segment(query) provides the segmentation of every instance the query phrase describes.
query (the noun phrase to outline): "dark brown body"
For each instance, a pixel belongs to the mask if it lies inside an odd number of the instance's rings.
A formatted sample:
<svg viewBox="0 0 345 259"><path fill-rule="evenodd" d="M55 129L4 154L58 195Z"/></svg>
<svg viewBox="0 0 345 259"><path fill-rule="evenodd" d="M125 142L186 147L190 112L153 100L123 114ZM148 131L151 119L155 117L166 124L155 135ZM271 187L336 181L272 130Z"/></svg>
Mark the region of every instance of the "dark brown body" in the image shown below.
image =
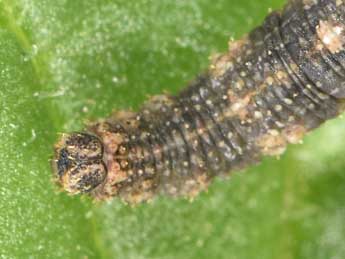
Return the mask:
<svg viewBox="0 0 345 259"><path fill-rule="evenodd" d="M229 52L215 57L208 71L198 78L176 97L164 96L156 96L146 103L139 113L119 112L112 117L89 126L87 133L104 148L97 156L78 157L65 155L68 144L76 153L80 149L79 142L67 143L70 138L75 138L75 134L66 136L56 145L56 168L59 180L70 193L88 192L97 199L106 199L117 195L129 203L136 203L150 199L160 192L168 195L193 197L200 191L205 189L214 176L227 174L231 171L241 169L259 161L263 155L281 155L288 143L298 143L305 133L318 126L326 120L336 116L343 110L342 101L345 97L345 4L338 0L296 0L289 2L282 12L273 12L265 20L262 26L258 27L241 40L230 43ZM89 147L84 145L82 151Z"/></svg>

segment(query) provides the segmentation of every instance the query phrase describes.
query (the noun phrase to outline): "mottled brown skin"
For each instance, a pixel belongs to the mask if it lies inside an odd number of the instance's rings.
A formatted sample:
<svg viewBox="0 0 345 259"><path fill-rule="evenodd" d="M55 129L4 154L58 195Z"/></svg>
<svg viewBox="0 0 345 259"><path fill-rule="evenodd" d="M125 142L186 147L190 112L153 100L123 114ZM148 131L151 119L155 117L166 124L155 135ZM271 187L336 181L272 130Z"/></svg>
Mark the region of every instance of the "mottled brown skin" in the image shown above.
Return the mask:
<svg viewBox="0 0 345 259"><path fill-rule="evenodd" d="M255 29L241 40L230 43L229 53L215 56L207 72L199 77L177 96L162 95L151 98L138 113L120 112L109 118L89 126L84 134L76 133L64 135L55 148L55 176L64 189L73 194L80 193L88 193L96 199L102 200L117 196L129 203L133 204L149 200L161 193L173 196L186 196L192 198L205 189L215 176L226 175L231 171L242 169L258 162L265 155L276 156L282 154L289 143L298 144L305 134L343 111L343 100L345 96L345 6L342 0L291 0L281 12L272 12L265 20L262 26Z"/></svg>

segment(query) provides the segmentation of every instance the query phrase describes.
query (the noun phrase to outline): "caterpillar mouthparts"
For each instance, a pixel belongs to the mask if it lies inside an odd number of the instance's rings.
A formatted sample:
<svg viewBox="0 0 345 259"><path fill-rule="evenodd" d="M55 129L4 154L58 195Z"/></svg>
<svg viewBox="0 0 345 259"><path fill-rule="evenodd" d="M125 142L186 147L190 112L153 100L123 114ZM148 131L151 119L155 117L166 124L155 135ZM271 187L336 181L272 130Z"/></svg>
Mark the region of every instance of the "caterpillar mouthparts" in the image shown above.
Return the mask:
<svg viewBox="0 0 345 259"><path fill-rule="evenodd" d="M87 193L96 199L102 200L117 196L129 203L137 203L149 200L161 193L173 196L182 196L193 197L206 188L215 176L226 175L231 171L241 169L258 162L265 155L275 156L282 154L289 143L297 144L307 132L317 127L325 121L336 116L343 111L343 103L345 96L345 3L340 0L291 0L281 12L272 12L261 25L240 40L230 43L229 51L214 58L208 70L194 81L177 96L162 95L151 98L138 113L128 112L118 112L110 118L104 119L89 125L83 133L64 134L55 147L55 158L53 162L54 175L60 185L70 194Z"/></svg>

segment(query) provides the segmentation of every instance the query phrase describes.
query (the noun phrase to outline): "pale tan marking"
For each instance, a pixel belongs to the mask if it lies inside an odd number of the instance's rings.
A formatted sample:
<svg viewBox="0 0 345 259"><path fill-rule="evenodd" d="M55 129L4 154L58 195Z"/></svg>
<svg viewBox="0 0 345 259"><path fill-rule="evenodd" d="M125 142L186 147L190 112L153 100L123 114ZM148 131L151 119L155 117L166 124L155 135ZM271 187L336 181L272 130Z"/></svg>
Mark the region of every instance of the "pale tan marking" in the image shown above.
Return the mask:
<svg viewBox="0 0 345 259"><path fill-rule="evenodd" d="M232 68L234 64L233 63L232 61L233 57L227 53L227 54L224 55L220 54L213 55L210 59L212 60L211 62L210 69L209 67L210 72L213 77L219 77L223 75L228 69Z"/></svg>
<svg viewBox="0 0 345 259"><path fill-rule="evenodd" d="M206 190L210 182L210 181L206 174L199 174L201 175L197 175L195 179L190 179L186 181L186 185L184 187L184 191L183 191L187 197L191 200L192 200L201 192Z"/></svg>
<svg viewBox="0 0 345 259"><path fill-rule="evenodd" d="M286 127L280 132L277 130L270 130L265 134L258 137L255 143L261 150L262 154L267 155L275 156L280 155L284 152L288 143L295 144L301 143L302 139L307 132L306 128L303 125L294 124Z"/></svg>
<svg viewBox="0 0 345 259"><path fill-rule="evenodd" d="M314 5L318 3L317 2L316 0L303 0L304 8L308 10L309 9Z"/></svg>
<svg viewBox="0 0 345 259"><path fill-rule="evenodd" d="M216 54L211 56L211 64L209 68L209 70L211 74L211 76L215 77L219 77L223 75L229 69L233 67L237 57L239 57L244 48L248 43L249 42L247 37L242 38L242 39L234 41L229 41L228 46L229 44L229 51L225 54Z"/></svg>
<svg viewBox="0 0 345 259"><path fill-rule="evenodd" d="M316 28L317 34L321 41L332 54L338 53L339 51L343 50L343 46L345 42L344 33L343 35L344 30L344 26L335 23L330 21L320 21L319 25Z"/></svg>
<svg viewBox="0 0 345 259"><path fill-rule="evenodd" d="M287 143L284 137L276 130L272 130L267 133L261 136L259 136L255 143L261 150L262 154L266 155L275 156L281 155L285 151Z"/></svg>
<svg viewBox="0 0 345 259"><path fill-rule="evenodd" d="M166 94L162 94L160 95L156 95L149 97L149 99L143 104L142 109L147 109L152 112L161 112L161 110L164 105L169 107L170 106L173 104L173 100L170 95Z"/></svg>
<svg viewBox="0 0 345 259"><path fill-rule="evenodd" d="M224 114L225 117L231 117L238 116L242 121L246 120L248 115L249 115L249 109L250 105L253 101L253 97L256 96L266 88L270 85L274 83L272 76L268 76L262 81L265 83L263 83L256 89L247 93L243 96L238 95L230 88L227 93L230 104L230 108L225 111ZM282 72L279 74L281 78L287 78L287 76Z"/></svg>
<svg viewBox="0 0 345 259"><path fill-rule="evenodd" d="M252 94L253 93L250 93L243 97L242 98L237 96L237 95L230 90L229 89L228 94L229 100L231 105L229 109L225 112L225 117L231 117L237 115L241 120L245 120L248 114L248 105L251 100Z"/></svg>
<svg viewBox="0 0 345 259"><path fill-rule="evenodd" d="M288 142L292 144L297 144L301 143L302 140L307 131L305 127L301 125L293 125L286 127L282 132L282 134L287 141Z"/></svg>

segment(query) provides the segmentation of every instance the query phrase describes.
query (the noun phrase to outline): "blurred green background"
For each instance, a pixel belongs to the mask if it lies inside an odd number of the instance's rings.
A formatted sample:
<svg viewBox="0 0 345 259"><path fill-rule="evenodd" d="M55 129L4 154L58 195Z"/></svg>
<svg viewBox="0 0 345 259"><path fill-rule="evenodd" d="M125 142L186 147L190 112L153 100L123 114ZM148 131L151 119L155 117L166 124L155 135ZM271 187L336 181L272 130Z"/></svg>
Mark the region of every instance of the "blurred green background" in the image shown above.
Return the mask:
<svg viewBox="0 0 345 259"><path fill-rule="evenodd" d="M203 193L193 203L183 199L175 200L161 197L151 204L145 204L132 208L116 200L106 204L94 204L87 198L71 197L59 192L52 180L49 162L57 133L81 129L85 120L108 116L114 109L137 109L148 96L166 91L175 93L207 66L211 54L227 50L227 39L240 37L261 22L271 8L280 8L285 1L279 0L177 0L173 1L163 0L0 0L0 258L122 258L149 259L236 258L283 258L342 259L345 254L345 161L344 157L345 119L339 118L327 123L306 138L303 145L291 146L280 159L270 158L243 173L234 173L230 180L216 180L207 193Z"/></svg>

